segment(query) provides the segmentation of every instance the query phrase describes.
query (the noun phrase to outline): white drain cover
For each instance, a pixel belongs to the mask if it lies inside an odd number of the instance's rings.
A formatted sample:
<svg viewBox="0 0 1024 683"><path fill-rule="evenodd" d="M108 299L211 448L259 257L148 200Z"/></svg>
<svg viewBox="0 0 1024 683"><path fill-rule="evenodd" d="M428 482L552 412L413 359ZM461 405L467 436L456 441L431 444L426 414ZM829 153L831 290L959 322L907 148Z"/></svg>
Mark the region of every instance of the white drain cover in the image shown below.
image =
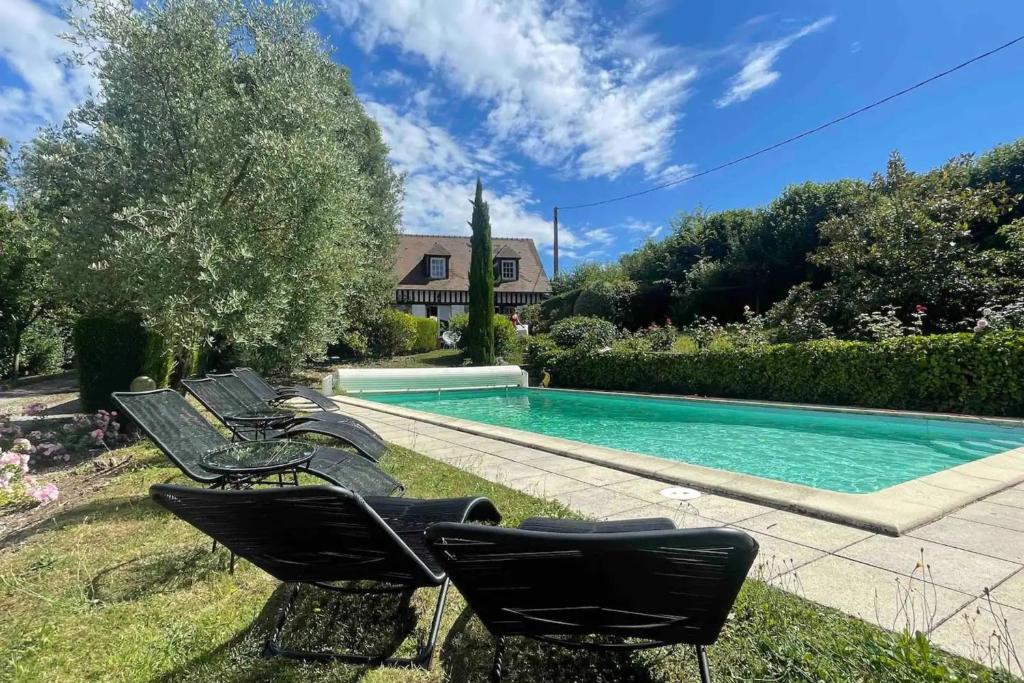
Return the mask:
<svg viewBox="0 0 1024 683"><path fill-rule="evenodd" d="M664 497L676 500L691 500L700 497L702 494L698 491L690 488L674 486L663 489L659 492Z"/></svg>

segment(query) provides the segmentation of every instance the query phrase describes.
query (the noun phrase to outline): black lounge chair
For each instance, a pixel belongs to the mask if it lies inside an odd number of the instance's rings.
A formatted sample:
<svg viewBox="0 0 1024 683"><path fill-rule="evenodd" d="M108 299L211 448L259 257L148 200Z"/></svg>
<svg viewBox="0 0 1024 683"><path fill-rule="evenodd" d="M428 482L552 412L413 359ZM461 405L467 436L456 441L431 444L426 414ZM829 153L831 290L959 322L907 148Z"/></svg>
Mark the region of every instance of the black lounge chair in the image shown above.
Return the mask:
<svg viewBox="0 0 1024 683"><path fill-rule="evenodd" d="M755 540L739 530L719 528L677 530L668 519L598 522L534 519L513 530L442 522L426 532L429 545L467 602L498 642L490 681L501 681L505 637L523 636L562 646L590 649L634 649L686 644L695 646L701 679L705 683L711 679L704 647L716 641L759 548Z"/></svg>
<svg viewBox="0 0 1024 683"><path fill-rule="evenodd" d="M449 585L448 577L426 546L424 530L436 522L500 522L501 515L487 498L422 500L374 497L362 498L348 490L326 486L230 491L217 491L169 485L155 485L149 490L154 501L285 584L294 584L266 644L266 654L313 661L340 660L370 666L430 666ZM438 596L427 640L411 658L390 658L382 655L293 650L282 645L281 635L303 583L344 593L408 593L418 588L439 587ZM336 585L336 582L374 582L370 587Z"/></svg>
<svg viewBox="0 0 1024 683"><path fill-rule="evenodd" d="M222 487L227 482L223 476L206 470L200 464L202 457L214 450L232 446L231 441L209 422L181 395L169 389L140 392L114 392L112 396L124 413L134 421L174 464L189 478L199 483L214 487ZM313 457L301 470L329 482L365 495L387 496L404 492L404 486L366 458L348 451L317 445Z"/></svg>
<svg viewBox="0 0 1024 683"><path fill-rule="evenodd" d="M186 390L190 393L239 439L246 441L273 438L289 438L306 435L319 435L333 438L353 447L362 455L375 462L388 448L384 442L360 429L346 424L296 418L295 414L281 409L267 409L248 405L216 380L206 378L181 381Z"/></svg>
<svg viewBox="0 0 1024 683"><path fill-rule="evenodd" d="M288 410L277 401L269 401L262 398L246 384L243 380L233 373L207 374L207 378L219 383L244 404L255 409ZM321 421L341 423L360 429L368 435L384 444L382 437L367 425L361 421L338 412L321 410L294 413L295 422L308 421Z"/></svg>
<svg viewBox="0 0 1024 683"><path fill-rule="evenodd" d="M335 412L339 410L338 405L328 397L312 388L303 386L287 386L275 387L269 383L253 369L248 367L233 368L232 373L241 379L247 386L264 400L268 402L274 402L283 401L295 398L300 398L313 403L325 411Z"/></svg>

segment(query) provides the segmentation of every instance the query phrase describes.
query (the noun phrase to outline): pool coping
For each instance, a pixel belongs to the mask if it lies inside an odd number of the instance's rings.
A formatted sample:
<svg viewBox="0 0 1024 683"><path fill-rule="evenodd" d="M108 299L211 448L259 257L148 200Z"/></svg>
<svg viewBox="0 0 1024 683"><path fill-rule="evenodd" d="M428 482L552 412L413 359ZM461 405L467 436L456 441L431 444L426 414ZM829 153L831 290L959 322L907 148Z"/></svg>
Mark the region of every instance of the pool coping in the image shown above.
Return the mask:
<svg viewBox="0 0 1024 683"><path fill-rule="evenodd" d="M540 450L677 485L691 486L708 492L749 501L897 537L944 516L971 503L1024 481L1024 447L1002 452L869 493L842 493L745 474L712 468L515 429L444 416L344 395L333 395L331 399L337 402ZM620 392L595 392L572 389L553 390L679 400L695 400L777 407L972 421L984 423L1000 422L1021 426L1023 421L955 415L709 398Z"/></svg>

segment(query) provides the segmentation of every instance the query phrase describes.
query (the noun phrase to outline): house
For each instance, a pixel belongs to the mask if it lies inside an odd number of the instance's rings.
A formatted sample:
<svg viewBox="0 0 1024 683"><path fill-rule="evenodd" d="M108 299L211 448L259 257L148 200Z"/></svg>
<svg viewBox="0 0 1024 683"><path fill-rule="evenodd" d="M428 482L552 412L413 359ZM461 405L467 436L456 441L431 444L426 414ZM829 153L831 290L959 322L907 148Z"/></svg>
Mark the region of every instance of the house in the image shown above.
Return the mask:
<svg viewBox="0 0 1024 683"><path fill-rule="evenodd" d="M471 256L470 237L406 234L400 236L395 263L396 289L394 303L399 309L421 317L434 317L446 322L453 316L466 311L469 300L469 275ZM501 314L511 314L517 306L539 302L550 296L551 288L537 249L531 238L492 238L492 250L495 272L495 312Z"/></svg>

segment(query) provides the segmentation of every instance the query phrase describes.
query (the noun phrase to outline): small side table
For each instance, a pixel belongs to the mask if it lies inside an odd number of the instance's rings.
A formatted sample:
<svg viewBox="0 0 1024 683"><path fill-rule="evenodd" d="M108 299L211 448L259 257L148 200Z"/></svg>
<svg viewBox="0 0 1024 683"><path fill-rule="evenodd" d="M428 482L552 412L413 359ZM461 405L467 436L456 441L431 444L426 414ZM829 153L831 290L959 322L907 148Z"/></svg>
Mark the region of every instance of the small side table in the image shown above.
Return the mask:
<svg viewBox="0 0 1024 683"><path fill-rule="evenodd" d="M291 440L262 440L233 444L206 453L200 460L200 466L211 472L223 475L227 486L233 488L247 488L260 483L274 483L267 479L276 474L278 485L284 485L284 474L290 474L293 484L298 485L297 471L311 460L316 450L315 444Z"/></svg>
<svg viewBox="0 0 1024 683"><path fill-rule="evenodd" d="M225 416L225 420L232 429L233 436L237 436L237 429L249 430L258 441L266 439L267 430L273 428L280 423L286 422L296 417L293 412L272 408L254 408L244 411Z"/></svg>

